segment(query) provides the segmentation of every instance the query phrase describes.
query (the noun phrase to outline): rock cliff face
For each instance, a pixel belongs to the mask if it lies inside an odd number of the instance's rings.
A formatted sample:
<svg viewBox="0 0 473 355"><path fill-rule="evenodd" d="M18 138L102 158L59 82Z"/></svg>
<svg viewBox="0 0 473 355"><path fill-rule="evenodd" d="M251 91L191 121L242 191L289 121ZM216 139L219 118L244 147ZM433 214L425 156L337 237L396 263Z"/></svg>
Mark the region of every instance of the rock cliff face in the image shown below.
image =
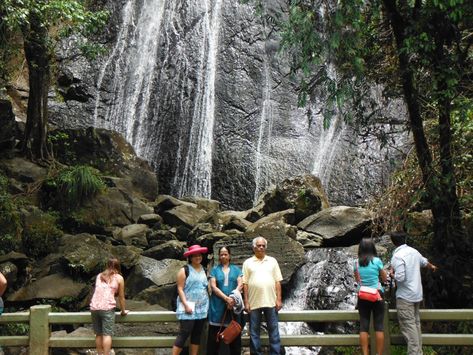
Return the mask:
<svg viewBox="0 0 473 355"><path fill-rule="evenodd" d="M382 184L388 169L385 164L371 165L372 160L380 158L376 145L360 146L360 141L334 116L332 120L333 129L323 130L315 103L303 109L297 106L297 79L289 75L289 61L279 49L280 44L273 27L250 6L236 1L218 0L161 1L111 0L105 2L112 15L107 32L100 39L108 48L107 54L93 62L87 61L71 49L72 39L66 41L60 51L60 72L57 92L62 93L62 99L51 103L51 120L62 127L94 126L117 130L131 143L139 156L149 161L157 173L161 192L179 196L197 196L219 200L227 207L248 209L268 186L291 176L313 173L321 178L324 188L335 204L358 205ZM265 10L270 14L285 13L285 1L268 1ZM309 116L315 122L309 127Z"/></svg>

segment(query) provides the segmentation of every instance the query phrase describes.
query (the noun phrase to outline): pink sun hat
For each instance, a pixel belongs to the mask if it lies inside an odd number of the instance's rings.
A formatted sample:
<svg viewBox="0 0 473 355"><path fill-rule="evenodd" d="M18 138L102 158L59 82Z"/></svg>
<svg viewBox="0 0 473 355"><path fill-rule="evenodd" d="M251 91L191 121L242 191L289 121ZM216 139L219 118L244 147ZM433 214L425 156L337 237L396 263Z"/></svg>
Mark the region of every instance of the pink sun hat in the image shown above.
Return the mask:
<svg viewBox="0 0 473 355"><path fill-rule="evenodd" d="M197 254L203 254L208 252L208 248L206 247L202 247L199 245L191 245L186 252L184 252L183 256L186 257Z"/></svg>

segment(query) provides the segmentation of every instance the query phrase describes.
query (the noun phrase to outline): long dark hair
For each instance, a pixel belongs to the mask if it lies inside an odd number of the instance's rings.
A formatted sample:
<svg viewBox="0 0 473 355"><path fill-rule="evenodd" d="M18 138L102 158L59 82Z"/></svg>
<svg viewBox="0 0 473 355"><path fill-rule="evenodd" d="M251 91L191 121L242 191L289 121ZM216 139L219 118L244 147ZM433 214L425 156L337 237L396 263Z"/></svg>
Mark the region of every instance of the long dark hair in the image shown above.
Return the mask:
<svg viewBox="0 0 473 355"><path fill-rule="evenodd" d="M360 242L358 250L358 261L360 266L368 266L368 264L372 261L374 257L377 257L377 252L375 246L375 244L372 238L363 238Z"/></svg>
<svg viewBox="0 0 473 355"><path fill-rule="evenodd" d="M110 258L107 263L107 268L100 274L100 278L102 282L110 283L108 282L110 282L113 275L117 274L121 274L120 261L116 258Z"/></svg>

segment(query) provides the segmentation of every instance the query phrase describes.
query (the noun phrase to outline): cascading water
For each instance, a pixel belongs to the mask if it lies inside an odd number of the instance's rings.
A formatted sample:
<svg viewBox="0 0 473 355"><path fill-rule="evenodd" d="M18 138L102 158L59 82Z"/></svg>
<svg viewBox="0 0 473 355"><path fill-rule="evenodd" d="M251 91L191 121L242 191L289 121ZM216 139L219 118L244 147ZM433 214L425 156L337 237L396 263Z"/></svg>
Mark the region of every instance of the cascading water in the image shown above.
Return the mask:
<svg viewBox="0 0 473 355"><path fill-rule="evenodd" d="M215 80L217 65L217 59L222 0L216 0L212 10L211 7L211 0L204 0L206 9L203 21L205 30L202 37L201 54L200 58L201 62L201 68L198 79L197 90L195 94L195 105L188 147L189 147L179 191L179 196L189 195L210 198L211 194L212 160L214 123L215 119Z"/></svg>
<svg viewBox="0 0 473 355"><path fill-rule="evenodd" d="M315 122L316 128L318 131L318 148L315 156L312 174L320 178L323 185L327 186L330 180L333 163L337 150L340 146L340 139L344 136L345 130L345 125L340 114L336 113L331 119L328 127L324 127L324 118L317 114L316 117L312 117L312 122ZM336 71L333 65L329 64L327 67L327 74L332 80L336 81Z"/></svg>
<svg viewBox="0 0 473 355"><path fill-rule="evenodd" d="M122 10L122 19L115 46L101 68L98 78L94 114L94 126L115 130L123 134L133 146L138 155L159 166L155 159L160 154L165 133L167 116L161 117L161 112L170 107L164 107L161 98L174 95L172 99L179 103L180 111L184 115L174 138L177 150L177 154L173 168L174 193L179 196L188 195L210 198L211 194L212 161L213 149L213 133L215 117L215 84L222 0L194 1L190 4L186 4L196 18L193 36L197 36L200 43L198 57L191 63L180 42L185 40L188 30L179 26L182 4L173 1L157 0L128 0ZM162 81L169 73L169 66L174 69L181 88L179 92L166 92ZM188 84L195 77L195 83L192 102L185 97L191 89ZM179 53L182 57L174 58ZM193 67L197 61L197 68Z"/></svg>
<svg viewBox="0 0 473 355"><path fill-rule="evenodd" d="M112 45L97 74L95 100L85 112L93 112L93 122L86 124L118 131L131 143L139 156L149 161L158 176L160 192L180 197L190 195L217 199L226 207L239 209L249 208L269 185L297 175L312 173L320 177L325 187L330 184L331 202L349 204L366 196L376 183L358 184L364 177L345 174L341 164L334 168L340 178L332 185L331 173L334 162L343 162L350 152L338 149L344 144L344 125L336 114L328 131L322 128L321 117L313 117L314 126L310 127L307 118L310 109L298 107L295 81L287 73L289 59L278 51L280 40L272 29L261 22L251 6L223 0L122 0L121 13L112 17L117 23L112 23L110 31ZM354 158L352 164L355 171L363 163ZM346 186L362 186L354 195Z"/></svg>
<svg viewBox="0 0 473 355"><path fill-rule="evenodd" d="M125 5L122 11L122 23L116 44L100 72L97 84L98 90L94 114L94 126L120 131L133 146L138 155L143 156L145 148L148 143L143 139L147 136L143 131L147 129L145 123L148 118L150 102L152 94L152 87L157 60L159 37L166 2L157 0L145 0L140 7L136 0L130 0ZM106 74L113 77L111 87L106 89L113 93L111 102L107 102L106 106L101 106L100 89ZM106 107L106 111L99 114L99 107Z"/></svg>
<svg viewBox="0 0 473 355"><path fill-rule="evenodd" d="M312 174L320 178L323 185L327 186L330 180L333 165L333 161L339 147L340 147L339 143L345 132L344 124L340 115L336 115L332 120L329 127L325 128L323 125L323 121L320 117L313 120L314 121L319 132L318 148L314 159L314 163L312 171Z"/></svg>
<svg viewBox="0 0 473 355"><path fill-rule="evenodd" d="M253 202L255 205L263 190L267 187L267 178L264 169L263 161L265 161L264 157L268 155L271 147L271 136L273 121L271 95L271 79L270 68L266 55L263 66L264 82L262 96L263 97L262 104L262 108L260 117L259 130L256 154L255 190L254 195Z"/></svg>
<svg viewBox="0 0 473 355"><path fill-rule="evenodd" d="M307 262L298 270L293 281L294 284L288 297L284 300L283 309L298 311L310 309L353 309L355 304L354 285L354 280L352 274L353 256L342 250L330 249L314 249L306 253L306 258ZM280 323L280 334L301 335L314 334L314 332L305 322L284 322ZM293 347L285 347L286 355L301 355L318 354L321 347L311 347L307 348Z"/></svg>

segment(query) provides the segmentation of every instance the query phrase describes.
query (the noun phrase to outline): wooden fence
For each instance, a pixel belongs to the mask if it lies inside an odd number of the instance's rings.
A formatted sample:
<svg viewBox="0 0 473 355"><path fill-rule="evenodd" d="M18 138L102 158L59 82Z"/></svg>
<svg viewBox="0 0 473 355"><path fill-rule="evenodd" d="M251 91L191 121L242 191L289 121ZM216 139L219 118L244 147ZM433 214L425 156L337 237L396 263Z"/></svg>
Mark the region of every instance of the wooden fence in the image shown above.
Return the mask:
<svg viewBox="0 0 473 355"><path fill-rule="evenodd" d="M61 337L51 336L51 326L61 324L84 324L91 323L91 317L89 312L64 313L51 312L51 306L47 305L32 306L28 312L12 313L7 313L0 316L0 324L13 323L20 323L29 324L29 335L23 336L0 336L0 346L29 346L29 355L43 355L48 354L51 348L95 348L95 338L91 336L85 337ZM350 311L331 310L325 311L305 310L303 311L280 311L279 316L279 322L346 322L359 320L358 312L354 310ZM281 342L283 346L357 346L359 342L358 334L324 334L322 335L281 335ZM175 340L175 336L125 336L113 338L113 348L171 348ZM149 311L145 312L130 312L125 318L117 313L117 322L128 323L177 322L175 313L170 311ZM473 309L432 310L425 309L420 311L422 321L473 321ZM473 334L423 334L423 344L434 346L473 346ZM390 334L388 323L397 319L396 310L386 310L385 323L385 354L389 354L389 345L401 345L405 343L400 334ZM244 336L242 342L244 346L248 346L249 342L248 336ZM374 336L370 336L372 353L374 355ZM267 344L267 336L262 335L262 344Z"/></svg>

